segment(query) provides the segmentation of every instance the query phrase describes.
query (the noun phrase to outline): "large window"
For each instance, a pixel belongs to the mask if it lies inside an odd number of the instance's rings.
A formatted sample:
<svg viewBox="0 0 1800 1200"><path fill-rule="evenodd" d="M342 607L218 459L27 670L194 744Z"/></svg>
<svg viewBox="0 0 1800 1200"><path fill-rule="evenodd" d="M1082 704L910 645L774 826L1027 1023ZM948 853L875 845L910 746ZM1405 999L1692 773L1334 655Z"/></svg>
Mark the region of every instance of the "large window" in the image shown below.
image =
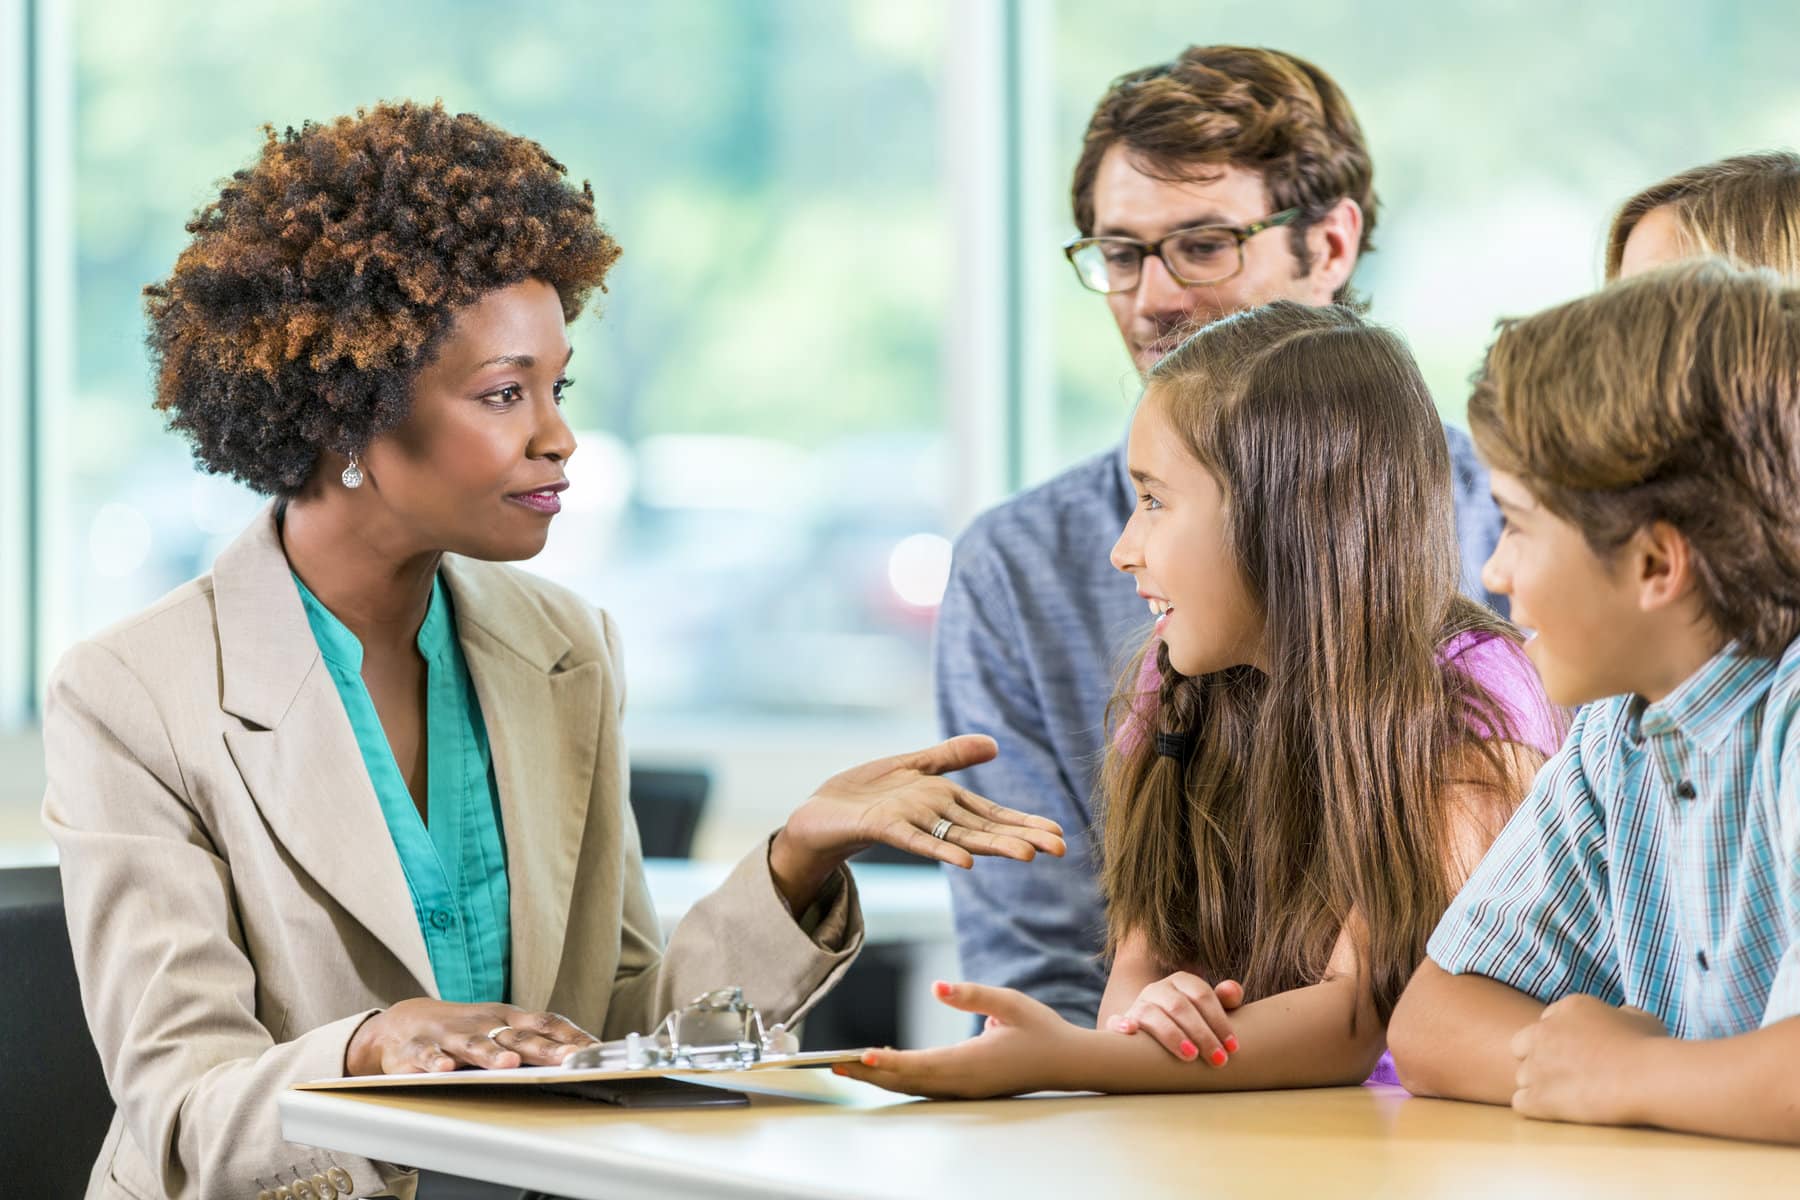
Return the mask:
<svg viewBox="0 0 1800 1200"><path fill-rule="evenodd" d="M203 570L259 503L227 480L201 475L150 408L139 288L170 269L192 210L260 147L260 126L329 118L385 96L436 97L537 139L596 189L602 218L626 250L604 296L575 326L571 421L580 436L567 508L536 568L612 609L628 638L633 706L647 711L920 713L927 706L925 649L948 549L940 339L949 276L936 83L944 14L936 4L543 3L518 10L446 0L402 5L257 3L162 5L83 0L73 9L72 242L49 248L74 275L67 389L41 398L48 420L44 650L47 655Z"/></svg>
<svg viewBox="0 0 1800 1200"><path fill-rule="evenodd" d="M259 503L233 484L200 474L151 408L139 290L171 268L188 216L259 149L260 127L329 118L384 97L436 98L538 139L597 191L602 217L626 248L605 296L574 328L575 486L537 568L614 611L625 632L636 749L723 761L719 804L785 809L824 767L930 734L928 641L950 537L981 503L1119 441L1138 385L1103 302L1079 288L1057 250L1069 233L1068 180L1088 113L1109 79L1201 41L1277 45L1310 57L1340 80L1369 132L1382 204L1376 252L1357 273L1377 315L1406 334L1452 422L1496 316L1529 311L1594 286L1610 209L1643 183L1702 160L1800 138L1800 13L1789 0L1641 0L1575 7L1538 0L1423 8L1401 0L1217 0L1204 6L1061 0L530 0L506 6L462 0L167 0L21 0L0 10L0 728L27 728L45 673L65 647L201 571Z"/></svg>

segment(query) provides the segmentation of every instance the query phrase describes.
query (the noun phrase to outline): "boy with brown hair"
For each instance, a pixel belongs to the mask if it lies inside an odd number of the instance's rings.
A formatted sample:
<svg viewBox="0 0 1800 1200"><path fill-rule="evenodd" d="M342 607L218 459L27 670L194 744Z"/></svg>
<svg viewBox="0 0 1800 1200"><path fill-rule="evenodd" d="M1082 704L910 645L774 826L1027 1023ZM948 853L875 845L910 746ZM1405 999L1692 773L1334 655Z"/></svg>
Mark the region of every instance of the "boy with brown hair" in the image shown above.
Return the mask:
<svg viewBox="0 0 1800 1200"><path fill-rule="evenodd" d="M1528 1116L1800 1143L1800 836L1800 420L1800 293L1774 276L1707 260L1655 271L1502 328L1479 378L1468 411L1506 526L1485 578L1509 596L1551 700L1585 707L1568 739L1442 920L1388 1032L1401 1081L1415 1093L1508 1104Z"/></svg>

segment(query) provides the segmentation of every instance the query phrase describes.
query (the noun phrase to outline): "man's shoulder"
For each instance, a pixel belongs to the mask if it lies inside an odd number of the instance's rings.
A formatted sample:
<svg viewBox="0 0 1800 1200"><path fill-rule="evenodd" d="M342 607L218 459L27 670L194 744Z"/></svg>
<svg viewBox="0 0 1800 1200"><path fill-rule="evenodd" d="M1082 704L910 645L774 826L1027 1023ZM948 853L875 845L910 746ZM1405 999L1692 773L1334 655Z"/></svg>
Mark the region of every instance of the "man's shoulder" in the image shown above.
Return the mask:
<svg viewBox="0 0 1800 1200"><path fill-rule="evenodd" d="M1044 482L1006 500L980 514L956 541L956 557L965 561L995 558L1009 562L1021 556L1037 559L1050 558L1071 547L1087 548L1102 539L1109 548L1129 515L1131 495L1124 482L1120 448L1115 447L1081 461Z"/></svg>

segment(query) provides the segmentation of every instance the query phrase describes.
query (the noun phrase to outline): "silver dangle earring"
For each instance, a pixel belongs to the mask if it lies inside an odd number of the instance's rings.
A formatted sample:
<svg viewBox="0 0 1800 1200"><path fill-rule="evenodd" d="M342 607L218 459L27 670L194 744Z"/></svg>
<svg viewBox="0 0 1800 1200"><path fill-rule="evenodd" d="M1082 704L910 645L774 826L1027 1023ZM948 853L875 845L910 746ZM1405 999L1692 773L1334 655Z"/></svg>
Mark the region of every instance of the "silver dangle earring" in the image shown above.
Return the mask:
<svg viewBox="0 0 1800 1200"><path fill-rule="evenodd" d="M358 462L356 454L352 452L349 456L348 464L340 476L342 484L349 489L355 489L360 487L364 481L364 474Z"/></svg>

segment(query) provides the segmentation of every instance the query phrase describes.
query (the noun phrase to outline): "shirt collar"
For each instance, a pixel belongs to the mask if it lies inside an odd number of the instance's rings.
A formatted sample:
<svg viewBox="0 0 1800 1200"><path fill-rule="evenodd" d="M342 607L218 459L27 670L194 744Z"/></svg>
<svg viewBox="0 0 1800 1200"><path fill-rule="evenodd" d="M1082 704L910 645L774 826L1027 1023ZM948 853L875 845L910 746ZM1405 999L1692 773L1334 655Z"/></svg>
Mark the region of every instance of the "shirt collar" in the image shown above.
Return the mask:
<svg viewBox="0 0 1800 1200"><path fill-rule="evenodd" d="M1754 704L1762 699L1770 688L1778 664L1771 659L1746 655L1733 640L1660 701L1646 705L1640 700L1632 706L1643 734L1654 737L1673 732L1679 732L1708 752L1716 750Z"/></svg>
<svg viewBox="0 0 1800 1200"><path fill-rule="evenodd" d="M363 648L359 640L307 587L298 575L293 574L294 583L299 592L308 621L321 653L328 663L348 672L360 674L363 658ZM417 635L416 643L422 655L429 661L437 661L454 646L455 634L442 574L434 574L432 590L426 614Z"/></svg>

